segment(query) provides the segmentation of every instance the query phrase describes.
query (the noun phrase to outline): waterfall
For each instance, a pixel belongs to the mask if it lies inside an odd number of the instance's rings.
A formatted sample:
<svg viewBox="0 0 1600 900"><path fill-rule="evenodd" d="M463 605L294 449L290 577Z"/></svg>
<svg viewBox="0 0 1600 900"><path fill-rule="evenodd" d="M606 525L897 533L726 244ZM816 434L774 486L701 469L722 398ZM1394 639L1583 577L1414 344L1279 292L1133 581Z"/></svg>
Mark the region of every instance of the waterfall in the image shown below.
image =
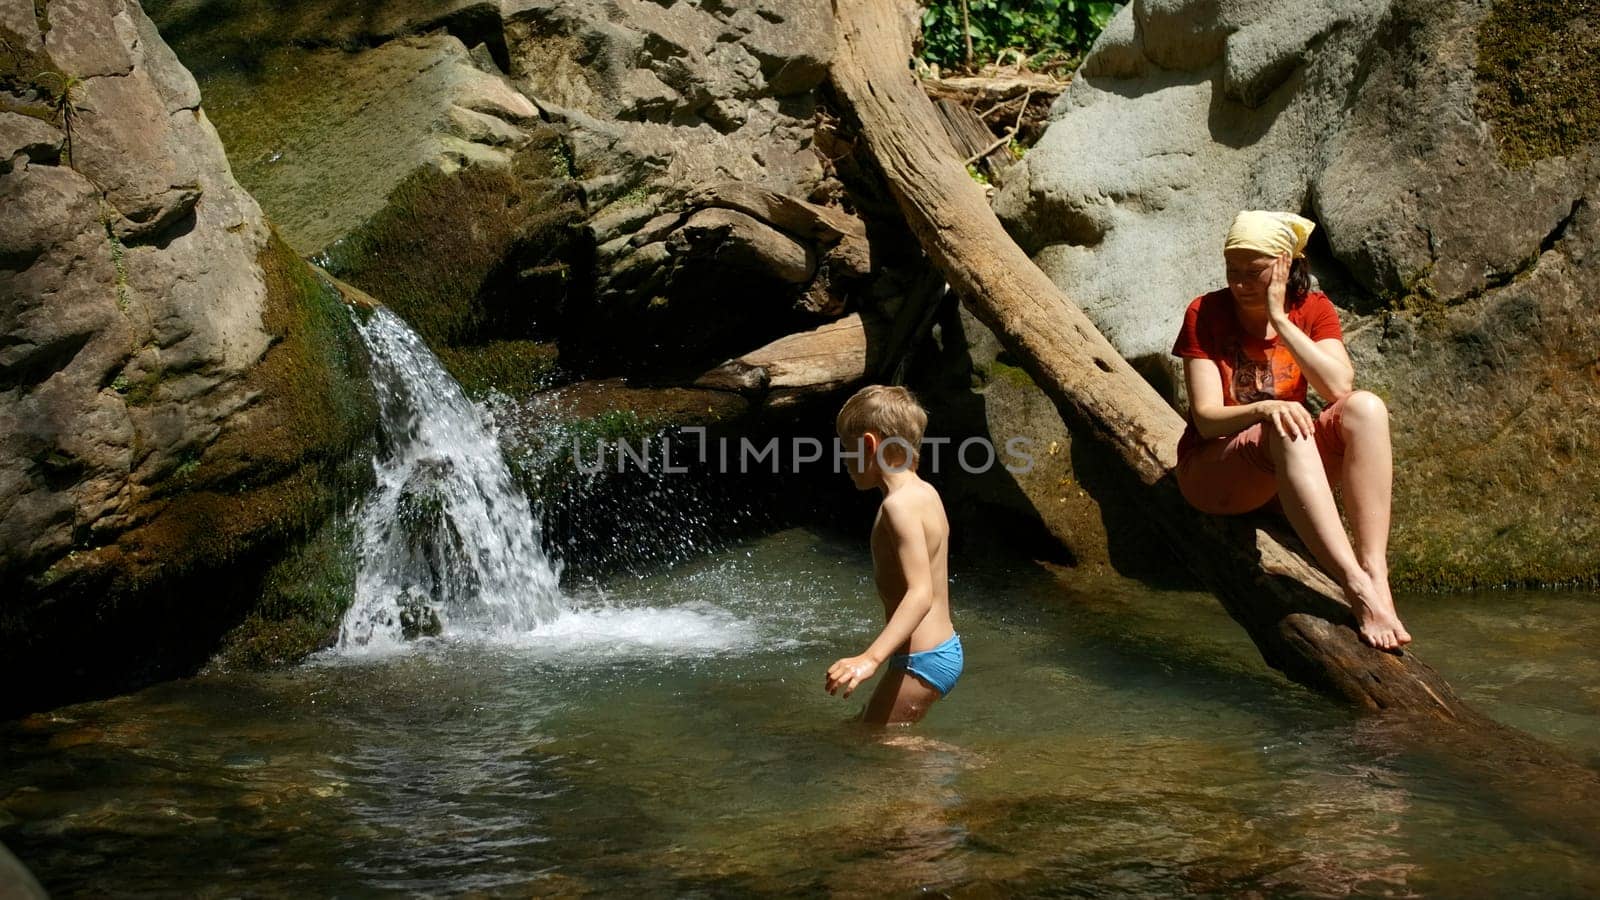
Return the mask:
<svg viewBox="0 0 1600 900"><path fill-rule="evenodd" d="M543 554L537 520L507 467L491 426L416 333L393 313L381 307L357 325L371 356L371 375L380 408L379 447L374 460L376 485L358 513L359 566L354 601L341 625L340 649L395 647L410 637L438 634L508 641L556 618L562 610L559 563Z"/></svg>

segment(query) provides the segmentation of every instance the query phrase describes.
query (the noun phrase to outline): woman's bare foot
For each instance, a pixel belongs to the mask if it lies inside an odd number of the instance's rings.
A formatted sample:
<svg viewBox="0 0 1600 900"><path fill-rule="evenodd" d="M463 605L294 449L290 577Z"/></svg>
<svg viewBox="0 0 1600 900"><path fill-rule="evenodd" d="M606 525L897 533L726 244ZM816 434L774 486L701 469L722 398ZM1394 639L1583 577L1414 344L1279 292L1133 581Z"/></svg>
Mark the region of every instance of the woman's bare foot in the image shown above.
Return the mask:
<svg viewBox="0 0 1600 900"><path fill-rule="evenodd" d="M1389 651L1396 650L1413 639L1397 616L1387 582L1386 573L1367 574L1366 582L1353 584L1346 591L1358 623L1358 633L1364 642L1378 649Z"/></svg>

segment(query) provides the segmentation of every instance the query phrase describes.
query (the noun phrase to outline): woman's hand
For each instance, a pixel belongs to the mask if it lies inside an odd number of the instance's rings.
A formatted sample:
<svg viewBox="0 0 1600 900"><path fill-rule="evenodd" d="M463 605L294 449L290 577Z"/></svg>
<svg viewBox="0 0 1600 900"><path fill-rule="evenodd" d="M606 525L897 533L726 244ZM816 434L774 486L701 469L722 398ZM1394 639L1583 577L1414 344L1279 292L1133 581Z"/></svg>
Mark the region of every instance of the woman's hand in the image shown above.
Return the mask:
<svg viewBox="0 0 1600 900"><path fill-rule="evenodd" d="M1269 319L1275 323L1286 319L1286 290L1288 278L1292 265L1292 259L1287 253L1275 259L1271 272L1271 278L1267 293L1267 299Z"/></svg>
<svg viewBox="0 0 1600 900"><path fill-rule="evenodd" d="M842 688L844 697L849 697L857 687L875 674L877 664L866 655L837 660L829 669L826 678L826 688L830 696Z"/></svg>
<svg viewBox="0 0 1600 900"><path fill-rule="evenodd" d="M1295 401L1271 400L1255 403L1261 422L1270 423L1284 439L1313 438L1316 421L1305 406Z"/></svg>

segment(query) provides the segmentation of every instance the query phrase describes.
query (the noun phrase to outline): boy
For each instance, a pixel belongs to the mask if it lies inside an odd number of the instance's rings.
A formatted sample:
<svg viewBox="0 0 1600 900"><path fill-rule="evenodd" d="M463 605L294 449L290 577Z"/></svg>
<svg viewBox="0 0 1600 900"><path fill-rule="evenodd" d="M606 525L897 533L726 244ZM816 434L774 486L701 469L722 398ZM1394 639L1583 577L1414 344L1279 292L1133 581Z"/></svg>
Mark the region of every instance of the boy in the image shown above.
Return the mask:
<svg viewBox="0 0 1600 900"><path fill-rule="evenodd" d="M844 404L835 424L846 453L854 453L850 475L858 490L879 489L884 493L870 538L876 584L885 608L887 625L863 655L838 660L827 671L826 687L830 695L842 690L845 698L887 662L888 668L865 710L864 721L874 724L911 724L921 719L932 704L952 689L963 668L963 651L949 614L947 556L948 522L938 493L915 472L928 415L906 388L875 385L861 389Z"/></svg>

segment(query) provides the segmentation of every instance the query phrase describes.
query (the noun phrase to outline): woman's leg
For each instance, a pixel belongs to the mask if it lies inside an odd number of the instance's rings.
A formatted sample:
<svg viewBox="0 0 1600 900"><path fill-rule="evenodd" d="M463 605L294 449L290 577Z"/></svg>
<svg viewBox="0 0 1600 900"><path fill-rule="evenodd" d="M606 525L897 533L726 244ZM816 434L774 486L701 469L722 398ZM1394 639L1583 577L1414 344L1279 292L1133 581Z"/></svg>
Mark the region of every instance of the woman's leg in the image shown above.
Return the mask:
<svg viewBox="0 0 1600 900"><path fill-rule="evenodd" d="M1262 444L1262 425L1256 424L1230 437L1213 439L1202 443L1180 461L1177 471L1177 480L1184 497L1197 509L1213 515L1237 515L1257 510L1269 503L1278 491L1272 464Z"/></svg>
<svg viewBox="0 0 1600 900"><path fill-rule="evenodd" d="M1354 538L1354 549L1360 565L1375 584L1375 601L1369 606L1370 626L1376 633L1388 631L1400 645L1409 642L1411 637L1397 616L1388 582L1387 547L1391 522L1392 464L1388 411L1380 398L1368 391L1356 391L1343 399L1336 421L1345 449L1342 467L1343 497Z"/></svg>
<svg viewBox="0 0 1600 900"><path fill-rule="evenodd" d="M1313 438L1284 438L1268 427L1262 435L1275 468L1280 501L1291 524L1315 557L1341 584L1357 618L1363 640L1381 649L1393 649L1401 645L1395 628L1383 624L1381 610L1385 608L1381 590L1360 563L1343 526L1317 444ZM1392 606L1387 617L1393 619Z"/></svg>

